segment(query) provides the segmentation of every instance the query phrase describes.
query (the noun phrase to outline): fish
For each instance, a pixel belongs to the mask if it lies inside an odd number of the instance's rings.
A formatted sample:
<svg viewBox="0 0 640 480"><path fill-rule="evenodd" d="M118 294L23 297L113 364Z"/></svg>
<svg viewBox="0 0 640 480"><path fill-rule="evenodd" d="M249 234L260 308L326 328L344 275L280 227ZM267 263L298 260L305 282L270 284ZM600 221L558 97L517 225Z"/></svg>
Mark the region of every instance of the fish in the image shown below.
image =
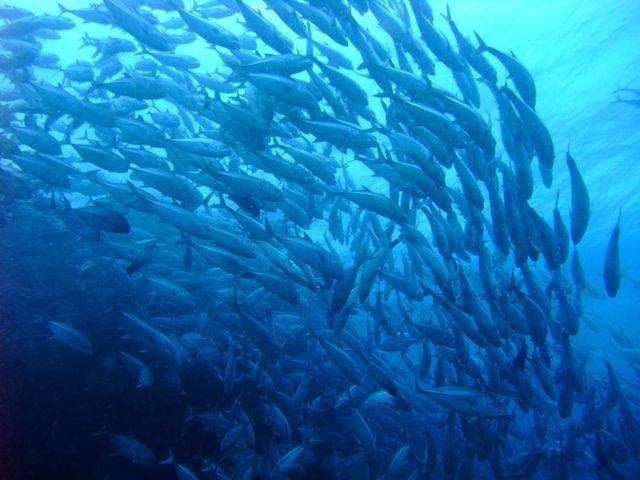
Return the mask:
<svg viewBox="0 0 640 480"><path fill-rule="evenodd" d="M330 195L337 195L350 201L366 209L395 221L401 224L406 223L408 219L406 215L399 206L385 196L369 191L336 192L330 192Z"/></svg>
<svg viewBox="0 0 640 480"><path fill-rule="evenodd" d="M299 305L301 301L299 292L293 283L287 278L271 273L252 271L244 272L244 277L254 279L259 283L267 290L277 295L292 305Z"/></svg>
<svg viewBox="0 0 640 480"><path fill-rule="evenodd" d="M73 147L80 156L85 162L91 163L104 170L107 170L116 173L123 173L127 171L129 167L129 163L123 158L107 149L96 146L76 144L72 144Z"/></svg>
<svg viewBox="0 0 640 480"><path fill-rule="evenodd" d="M242 173L227 172L210 169L206 173L216 179L224 182L227 188L241 197L247 197L253 199L274 202L279 202L284 200L284 196L282 192L279 188L263 178L257 177Z"/></svg>
<svg viewBox="0 0 640 480"><path fill-rule="evenodd" d="M269 8L273 10L284 23L288 27L295 33L302 37L307 33L303 22L294 8L294 7L284 0L270 0L266 2Z"/></svg>
<svg viewBox="0 0 640 480"><path fill-rule="evenodd" d="M154 383L154 375L150 368L135 356L120 350L119 354L126 368L136 380L136 388L146 388L151 387Z"/></svg>
<svg viewBox="0 0 640 480"><path fill-rule="evenodd" d="M142 319L130 313L122 312L122 320L128 337L136 341L139 345L164 357L169 359L178 365L182 362L183 354L177 343Z"/></svg>
<svg viewBox="0 0 640 480"><path fill-rule="evenodd" d="M605 365L607 372L609 385L606 392L605 403L605 408L610 411L618 403L620 395L621 396L619 383L615 371L609 362L605 360Z"/></svg>
<svg viewBox="0 0 640 480"><path fill-rule="evenodd" d="M541 346L544 344L548 329L548 320L547 315L541 306L530 296L523 292L518 288L514 286L513 289L527 320L529 332L534 345Z"/></svg>
<svg viewBox="0 0 640 480"><path fill-rule="evenodd" d="M188 138L183 138L179 139L169 139L167 142L176 147L180 150L194 155L198 155L208 157L224 157L231 154L231 149L223 143L212 139Z"/></svg>
<svg viewBox="0 0 640 480"><path fill-rule="evenodd" d="M504 255L508 255L511 249L508 225L507 227L506 208L504 202L499 190L497 175L493 175L490 180L485 183L488 192L491 216L492 220L492 230L494 246Z"/></svg>
<svg viewBox="0 0 640 480"><path fill-rule="evenodd" d="M535 209L528 207L525 211L528 218L537 232L537 236L539 239L539 243L535 246L538 246L540 251L543 255L550 270L556 270L560 265L560 245L554 230L540 215Z"/></svg>
<svg viewBox="0 0 640 480"><path fill-rule="evenodd" d="M295 54L280 54L261 58L250 63L243 63L237 66L235 72L227 80L228 83L236 78L240 79L247 74L269 74L281 76L289 76L309 69L313 63L312 59L306 56Z"/></svg>
<svg viewBox="0 0 640 480"><path fill-rule="evenodd" d="M620 253L619 249L621 208L620 208L616 223L610 235L605 254L603 268L603 277L606 294L613 299L617 294L619 289L622 276L620 262Z"/></svg>
<svg viewBox="0 0 640 480"><path fill-rule="evenodd" d="M572 254L571 263L571 275L574 283L577 289L580 290L587 288L587 282L586 277L580 258L579 251L575 247Z"/></svg>
<svg viewBox="0 0 640 480"><path fill-rule="evenodd" d="M434 134L440 139L449 144L460 147L464 146L467 140L464 132L458 125L448 118L445 114L430 106L411 101L394 95L393 102L397 103L408 117Z"/></svg>
<svg viewBox="0 0 640 480"><path fill-rule="evenodd" d="M376 138L370 133L358 125L348 122L336 119L320 120L309 120L297 119L294 122L298 128L314 135L318 141L327 141L333 143L336 147L340 148L357 150L365 148L374 147L378 145Z"/></svg>
<svg viewBox="0 0 640 480"><path fill-rule="evenodd" d="M65 17L48 15L32 15L34 14L17 18L0 28L0 37L5 38L21 37L33 33L38 33L40 29L59 30L68 30L75 27L75 22Z"/></svg>
<svg viewBox="0 0 640 480"><path fill-rule="evenodd" d="M289 238L277 236L275 238L281 243L290 254L304 264L316 270L329 278L341 278L344 274L344 268L338 257L308 238Z"/></svg>
<svg viewBox="0 0 640 480"><path fill-rule="evenodd" d="M261 74L257 73L244 74L245 78L259 89L282 101L301 108L305 109L315 116L317 111L317 101L306 82L268 73Z"/></svg>
<svg viewBox="0 0 640 480"><path fill-rule="evenodd" d="M567 150L566 158L567 166L569 171L571 184L571 202L570 229L572 242L575 246L581 241L586 231L591 213L590 208L590 199L589 192L575 161Z"/></svg>
<svg viewBox="0 0 640 480"><path fill-rule="evenodd" d="M322 338L307 321L308 330L321 346L326 353L328 357L333 364L342 374L347 379L354 385L360 385L362 382L359 368L351 356L338 346Z"/></svg>
<svg viewBox="0 0 640 480"><path fill-rule="evenodd" d="M553 228L558 244L558 257L557 259L560 264L564 264L568 258L570 247L570 239L569 232L558 209L559 191L557 192L555 207L553 211Z"/></svg>
<svg viewBox="0 0 640 480"><path fill-rule="evenodd" d="M57 139L42 129L30 127L32 128L14 126L11 130L20 142L31 147L38 152L45 154L56 156L61 154L61 148Z"/></svg>
<svg viewBox="0 0 640 480"><path fill-rule="evenodd" d="M555 148L550 134L547 128L535 111L531 106L524 102L512 91L504 85L501 89L512 103L522 121L526 126L535 150L540 166L548 171L553 169L555 157ZM551 181L547 180L544 185L548 188L551 186Z"/></svg>
<svg viewBox="0 0 640 480"><path fill-rule="evenodd" d="M166 97L166 92L157 81L148 79L142 76L129 75L101 84L95 85L95 88L103 88L117 95L123 95L140 100L147 100L160 99Z"/></svg>
<svg viewBox="0 0 640 480"><path fill-rule="evenodd" d="M261 14L257 12L240 0L237 0L237 4L243 17L248 27L256 33L260 37L263 42L276 51L282 54L292 53L293 49L293 43L289 38L284 35L274 26L264 18Z"/></svg>
<svg viewBox="0 0 640 480"><path fill-rule="evenodd" d="M20 178L19 173L11 169L2 168L0 171L0 205L8 205L18 200L30 199L32 195L32 189L30 185L21 178Z"/></svg>
<svg viewBox="0 0 640 480"><path fill-rule="evenodd" d="M532 109L535 109L537 97L535 83L529 71L513 54L509 55L494 48L487 45L481 37L475 32L474 32L479 43L477 54L480 54L485 51L491 54L503 64L507 70L511 79L512 80L526 105Z"/></svg>
<svg viewBox="0 0 640 480"><path fill-rule="evenodd" d="M240 43L238 38L229 30L224 27L219 25L191 12L186 11L182 8L178 8L178 13L188 27L195 33L211 44L231 49L236 49L240 48Z"/></svg>
<svg viewBox="0 0 640 480"><path fill-rule="evenodd" d="M123 456L133 464L138 466L150 468L156 466L158 462L152 450L148 447L133 437L116 433L108 432L106 433L113 450L113 454Z"/></svg>
<svg viewBox="0 0 640 480"><path fill-rule="evenodd" d="M203 202L203 198L198 189L185 178L171 173L164 170L151 167L144 168L130 167L136 177L143 181L144 185L155 189L173 199L180 202L188 208L193 208L199 205Z"/></svg>
<svg viewBox="0 0 640 480"><path fill-rule="evenodd" d="M142 43L161 52L165 52L170 50L170 46L165 34L154 26L146 19L116 0L104 0L104 4L117 25Z"/></svg>
<svg viewBox="0 0 640 480"><path fill-rule="evenodd" d="M233 253L223 248L191 242L190 244L205 260L213 265L218 267L227 272L234 275L243 273L249 270L249 265L245 263L246 262Z"/></svg>
<svg viewBox="0 0 640 480"><path fill-rule="evenodd" d="M234 296L233 305L235 310L240 318L242 327L245 333L250 340L259 351L268 358L277 359L280 355L281 351L281 347L275 340L271 333L264 324L249 316L243 313L238 303L237 296L237 289L234 288Z"/></svg>
<svg viewBox="0 0 640 480"><path fill-rule="evenodd" d="M491 84L497 84L497 73L494 68L482 55L482 50L478 51L467 37L459 30L452 17L449 5L446 6L446 15L443 15L454 35L461 54L475 71L482 76L484 80Z"/></svg>
<svg viewBox="0 0 640 480"><path fill-rule="evenodd" d="M476 110L465 103L445 94L438 95L438 100L442 102L443 110L454 117L457 125L468 134L469 138L475 142L484 152L490 156L494 156L496 143L491 133L491 129L489 125Z"/></svg>
<svg viewBox="0 0 640 480"><path fill-rule="evenodd" d="M361 88L357 82L347 75L341 72L340 70L316 60L316 64L320 69L329 82L347 101L351 101L364 106L368 105L368 94Z"/></svg>
<svg viewBox="0 0 640 480"><path fill-rule="evenodd" d="M65 206L66 210L65 215L72 215L86 225L102 231L124 234L131 232L131 227L125 216L127 212L120 211L111 208L107 205L96 202L92 205L89 205L73 209L73 212L69 212L71 209L65 197Z"/></svg>
<svg viewBox="0 0 640 480"><path fill-rule="evenodd" d="M305 455L311 453L302 445L298 445L290 450L279 458L273 469L272 474L276 478L280 477L283 478L288 475L288 472L297 468L299 463Z"/></svg>
<svg viewBox="0 0 640 480"><path fill-rule="evenodd" d="M69 175L80 174L80 171L64 162L56 157L49 155L27 152L20 152L22 153L10 154L9 158L15 163L24 171L29 173L46 184L65 189L71 188L71 180Z"/></svg>
<svg viewBox="0 0 640 480"><path fill-rule="evenodd" d="M165 145L166 138L162 130L141 118L126 118L116 117L114 121L115 125L121 132L121 139L125 140L130 143L141 145L148 145L158 147Z"/></svg>
<svg viewBox="0 0 640 480"><path fill-rule="evenodd" d="M112 20L107 11L100 8L94 7L82 9L70 9L59 3L58 5L61 14L70 13L80 18L85 22L106 25L111 25Z"/></svg>
<svg viewBox="0 0 640 480"><path fill-rule="evenodd" d="M424 41L434 55L452 71L459 71L463 69L463 64L458 54L451 46L446 36L436 29L428 15L424 15L421 11L422 8L417 1L412 1L411 4L416 20L416 22Z"/></svg>
<svg viewBox="0 0 640 480"><path fill-rule="evenodd" d="M90 342L83 334L68 324L54 321L49 321L48 326L54 338L61 341L78 352L86 356L90 356L93 355L93 348Z"/></svg>
<svg viewBox="0 0 640 480"><path fill-rule="evenodd" d="M452 385L439 387L428 390L424 390L416 383L417 391L426 395L440 405L455 412L462 413L466 415L482 418L499 418L508 416L501 401L489 394L479 390L459 385Z"/></svg>

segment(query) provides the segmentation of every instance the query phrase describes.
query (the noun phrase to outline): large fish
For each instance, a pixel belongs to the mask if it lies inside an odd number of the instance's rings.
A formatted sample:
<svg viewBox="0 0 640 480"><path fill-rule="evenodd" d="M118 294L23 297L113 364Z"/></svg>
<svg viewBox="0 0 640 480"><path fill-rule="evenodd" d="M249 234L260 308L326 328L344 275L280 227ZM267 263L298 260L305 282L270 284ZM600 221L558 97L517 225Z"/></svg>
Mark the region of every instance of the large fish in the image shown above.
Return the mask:
<svg viewBox="0 0 640 480"><path fill-rule="evenodd" d="M564 264L568 258L570 246L570 236L563 219L558 209L559 191L557 192L555 207L553 211L553 228L558 244L558 260L560 264Z"/></svg>
<svg viewBox="0 0 640 480"><path fill-rule="evenodd" d="M292 53L293 49L293 42L268 21L260 14L240 0L236 0L242 14L248 27L252 30L270 47L280 53Z"/></svg>
<svg viewBox="0 0 640 480"><path fill-rule="evenodd" d="M531 109L535 109L536 103L536 91L535 84L531 75L527 68L513 55L508 55L501 51L487 45L484 41L478 34L474 32L478 41L480 46L477 53L478 54L485 51L490 53L502 63L509 73L510 78L514 83L523 100Z"/></svg>
<svg viewBox="0 0 640 480"><path fill-rule="evenodd" d="M53 335L54 338L61 341L70 347L83 355L90 356L93 354L93 348L91 344L84 335L70 325L59 322L51 321L49 323L49 329Z"/></svg>
<svg viewBox="0 0 640 480"><path fill-rule="evenodd" d="M483 418L496 418L507 417L504 404L498 399L492 395L482 391L464 386L458 385L443 386L428 390L424 390L416 383L417 391L426 395L440 405L450 410L471 416Z"/></svg>
<svg viewBox="0 0 640 480"><path fill-rule="evenodd" d="M108 432L106 433L113 450L113 455L119 455L124 457L134 465L147 468L156 466L158 462L152 450L141 442L132 437L126 435Z"/></svg>
<svg viewBox="0 0 640 480"><path fill-rule="evenodd" d="M360 385L362 382L359 368L349 354L336 345L322 338L313 328L309 323L307 323L308 329L324 350L330 360L339 371L354 385Z"/></svg>
<svg viewBox="0 0 640 480"><path fill-rule="evenodd" d="M231 49L235 49L240 48L240 44L238 38L231 32L227 29L204 18L187 11L179 7L178 11L181 17L191 30L204 39L213 45L217 45Z"/></svg>
<svg viewBox="0 0 640 480"><path fill-rule="evenodd" d="M541 167L550 171L553 167L555 156L555 148L550 133L547 128L533 108L523 101L512 91L504 85L501 89L509 99L517 111L522 121L526 126L531 139ZM552 184L548 180L545 185L548 189Z"/></svg>
<svg viewBox="0 0 640 480"><path fill-rule="evenodd" d="M605 253L603 269L603 275L605 290L608 296L613 298L617 295L620 285L620 281L622 276L620 262L619 242L620 238L620 227L621 209L620 209L616 223L611 233Z"/></svg>
<svg viewBox="0 0 640 480"><path fill-rule="evenodd" d="M571 184L571 208L570 217L571 221L570 225L571 237L574 245L577 245L583 237L586 231L591 213L590 208L590 199L587 187L577 166L575 161L567 150L566 158L567 166L569 171Z"/></svg>
<svg viewBox="0 0 640 480"><path fill-rule="evenodd" d="M127 336L137 342L140 346L165 358L169 359L177 365L181 363L183 358L183 352L175 340L170 338L139 317L129 313L123 312L122 318Z"/></svg>

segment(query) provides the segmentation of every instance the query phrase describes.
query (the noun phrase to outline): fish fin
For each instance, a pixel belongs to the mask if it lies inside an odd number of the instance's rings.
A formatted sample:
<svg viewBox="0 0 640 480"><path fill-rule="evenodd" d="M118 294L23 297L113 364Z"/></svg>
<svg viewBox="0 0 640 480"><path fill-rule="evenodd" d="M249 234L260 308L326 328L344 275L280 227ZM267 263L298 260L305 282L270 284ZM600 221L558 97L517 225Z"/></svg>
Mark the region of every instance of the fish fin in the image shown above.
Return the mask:
<svg viewBox="0 0 640 480"><path fill-rule="evenodd" d="M487 50L488 46L485 42L475 30L474 29L474 34L476 37L478 41L479 45L478 49L474 52L474 55L477 54L481 53L486 50Z"/></svg>
<svg viewBox="0 0 640 480"><path fill-rule="evenodd" d="M169 448L169 452L167 457L166 459L159 462L158 465L174 464L174 459L173 455L172 450L173 449Z"/></svg>
<svg viewBox="0 0 640 480"><path fill-rule="evenodd" d="M89 436L88 438L94 438L104 434L107 434L106 423L102 425L102 426L99 430Z"/></svg>
<svg viewBox="0 0 640 480"><path fill-rule="evenodd" d="M422 388L421 387L418 380L416 376L414 374L413 380L414 378L414 385L417 392L428 395L429 394L428 391L427 391Z"/></svg>

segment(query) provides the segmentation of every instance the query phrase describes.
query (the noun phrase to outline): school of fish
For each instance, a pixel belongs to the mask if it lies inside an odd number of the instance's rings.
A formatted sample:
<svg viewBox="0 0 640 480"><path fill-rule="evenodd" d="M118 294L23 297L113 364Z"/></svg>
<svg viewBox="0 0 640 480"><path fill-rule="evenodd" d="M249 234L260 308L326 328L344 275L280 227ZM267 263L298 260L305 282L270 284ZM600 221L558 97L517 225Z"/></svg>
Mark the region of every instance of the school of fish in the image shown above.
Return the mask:
<svg viewBox="0 0 640 480"><path fill-rule="evenodd" d="M570 186L570 216L555 208L536 210L529 203L538 188L552 188L556 156L552 135L536 111L536 84L526 67L515 57L457 29L453 11L433 12L426 0L219 0L190 5L180 0L104 0L85 8L35 14L17 6L0 7L0 125L0 222L6 251L7 319L19 317L9 331L12 352L51 375L50 409L58 408L45 433L32 428L32 447L8 478L339 479L508 479L631 478L640 465L640 428L637 398L631 398L610 362L592 359L573 345L585 317L581 295L589 286L577 251L591 218L589 190L571 153L565 153ZM606 295L616 297L620 286L620 212L606 251L602 273ZM56 458L39 450L35 440L47 435ZM91 53L91 62L76 58L62 47ZM64 39L80 30L79 45Z"/></svg>

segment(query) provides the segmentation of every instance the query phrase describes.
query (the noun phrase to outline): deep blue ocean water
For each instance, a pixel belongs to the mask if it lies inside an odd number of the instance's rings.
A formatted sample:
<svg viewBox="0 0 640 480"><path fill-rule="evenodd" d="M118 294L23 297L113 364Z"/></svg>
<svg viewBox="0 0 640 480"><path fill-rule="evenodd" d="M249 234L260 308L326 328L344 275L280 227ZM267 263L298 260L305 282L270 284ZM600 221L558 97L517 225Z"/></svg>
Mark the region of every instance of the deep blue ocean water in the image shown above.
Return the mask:
<svg viewBox="0 0 640 480"><path fill-rule="evenodd" d="M640 97L622 89L640 89L640 4L632 1L605 2L547 1L431 1L436 28L454 41L443 18L447 2L458 28L475 41L474 30L493 48L512 53L529 69L537 87L536 110L551 134L556 152L552 188L544 188L534 159L534 193L529 203L550 225L557 191L560 211L569 225L570 184L564 156L569 146L590 193L592 217L579 249L588 284L582 295L581 331L570 339L586 389L574 398L573 413L565 420L557 415L554 399L543 397L528 360L523 371L535 388L533 405L526 413L507 391L519 389L504 379L496 390L487 353L466 340L483 378L465 384L501 397L510 421L483 418L424 399L415 391L414 376L404 361L419 363L420 349L414 345L402 355L372 345L369 320L376 301L375 290L351 318L347 332L357 339L335 339L327 334L325 310L331 287L322 295L302 289L302 306L292 306L273 295L250 295L260 287L243 285L241 292L250 298L243 304L286 352L286 359L267 360L230 305L232 277L212 271L195 252L191 272L184 268L184 236L152 215L134 210L126 215L133 228L131 235L105 234L108 242L157 238L152 262L127 275L127 264L104 244L78 237L51 208L51 193L62 191L75 209L84 206L96 193L90 181L63 190L39 186L32 197L3 205L1 289L0 466L7 478L192 478L179 468L186 468L199 478L422 478L553 478L640 478L640 427L629 426L628 437L620 399L610 411L603 408L611 383L604 362L610 362L633 419L638 419L640 258L636 245L640 235L639 188L640 108L624 101ZM315 342L302 318L309 320L357 364L368 394L382 391L356 351L361 348L389 370L402 395L372 408L359 399L326 352ZM86 23L69 14L76 27L58 32L60 39L40 39L43 54L55 53L63 69L79 60L96 63L91 47L80 48L82 36L117 36L139 42L118 28ZM614 300L605 295L602 276L605 251L620 210L621 285ZM169 341L180 352L174 355L152 350L123 324L123 311L150 321ZM199 39L175 51L196 56L202 64L197 73L230 73L216 54ZM92 343L92 355L85 355L52 336L49 321L72 325ZM388 195L388 183L356 160L345 168L355 185ZM32 67L33 80L51 83L83 99L89 86L69 83L58 69ZM159 462L172 452L176 462L150 467L131 459L137 445L118 446L115 433L148 445ZM506 158L498 133L499 115L488 89L479 83L480 112L491 124L498 143L496 157ZM140 388L122 358L121 351L140 357L153 371L154 383ZM380 89L363 71L349 72L368 93L373 113L382 119L389 100L373 97ZM324 204L325 218L298 229L326 248L328 206ZM561 349L548 333L547 340L556 389L568 373L560 368ZM435 348L430 372L419 381L423 389L434 387L436 358L451 358L453 348ZM431 300L408 302L413 322L432 318ZM433 82L453 92L457 89L446 67L437 61ZM405 323L394 293L385 296L392 323L399 329ZM510 333L502 344L511 363L526 336ZM390 45L371 13L357 16L359 23ZM54 138L64 144L68 116L46 124ZM87 124L71 133L71 144L99 138ZM551 278L543 260L529 263L543 289ZM529 477L520 472L526 452L543 452ZM58 7L43 1L20 5L36 13L58 14ZM356 260L347 245L331 241L346 268ZM265 9L265 17L290 35L299 54L307 46ZM215 21L239 35L246 31L236 15ZM290 398L310 374L311 390L298 405ZM448 363L447 384L459 384L457 359ZM277 462L299 445L304 448L286 469ZM223 417L214 428L206 425L199 416L216 413ZM157 100L152 109L176 112L170 101ZM119 57L130 68L141 55L126 52ZM273 405L284 413L290 433L277 420ZM7 74L0 85L10 91L17 82ZM332 151L335 158L353 160L354 152ZM238 435L231 447L221 444L236 427ZM152 11L162 21L177 16L175 12ZM507 81L505 72L495 60L499 85ZM86 8L89 2L67 1L66 8ZM105 175L114 182L129 178L127 173ZM30 116L43 128L46 114L36 113ZM467 267L477 286L477 261ZM352 45L345 50L357 65L358 53ZM18 109L15 125L23 124L26 114ZM64 158L76 154L69 145L63 145ZM448 169L446 182L458 185L454 174ZM393 462L406 444L411 453ZM401 255L397 255L395 269L404 272ZM511 258L501 270L511 276ZM474 472L469 477L462 466L471 463ZM229 351L238 363L232 374ZM336 408L345 394L347 407ZM484 453L481 444L496 445ZM346 229L350 227L348 214L343 214ZM370 429L374 444L365 443ZM14 138L8 126L2 135ZM263 3L246 1L261 10ZM534 345L527 339L529 358ZM270 52L258 42L260 53Z"/></svg>

